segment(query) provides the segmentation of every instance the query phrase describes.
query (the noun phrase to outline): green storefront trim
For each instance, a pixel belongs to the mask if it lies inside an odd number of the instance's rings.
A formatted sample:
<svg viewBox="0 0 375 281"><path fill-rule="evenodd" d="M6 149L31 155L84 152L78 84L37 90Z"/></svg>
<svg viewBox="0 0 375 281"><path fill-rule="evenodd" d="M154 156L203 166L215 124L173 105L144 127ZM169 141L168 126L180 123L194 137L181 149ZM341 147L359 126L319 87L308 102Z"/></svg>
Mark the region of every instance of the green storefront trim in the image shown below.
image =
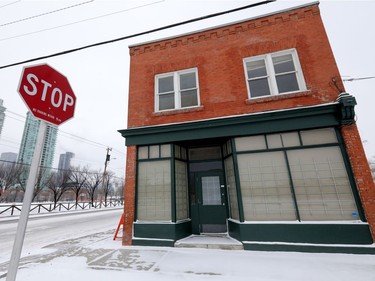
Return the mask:
<svg viewBox="0 0 375 281"><path fill-rule="evenodd" d="M244 250L263 251L271 251L294 252L322 253L329 253L352 254L356 254L375 255L375 248L370 246L368 247L364 247L352 245L347 246L339 245L315 245L309 244L311 245L305 244L306 245L300 244L288 244L276 243L266 244L250 242L243 242Z"/></svg>
<svg viewBox="0 0 375 281"><path fill-rule="evenodd" d="M133 237L132 241L133 245L156 246L168 246L173 247L175 242L176 241L191 235L191 221L189 220L173 223L152 222L148 223L144 222L135 222L133 225Z"/></svg>
<svg viewBox="0 0 375 281"><path fill-rule="evenodd" d="M257 134L306 129L335 126L342 124L343 119L341 112L342 103L336 102L323 105L297 108L282 110L248 114L189 122L164 125L151 126L131 128L119 131L126 140L126 145L146 145L167 143L190 140L197 140L226 137L253 135Z"/></svg>
<svg viewBox="0 0 375 281"><path fill-rule="evenodd" d="M212 119L154 126L131 128L119 131L126 140L126 145L149 145L192 141L218 138L233 139L234 137L302 130L314 129L326 127L336 127L354 122L354 107L356 103L354 97L344 93L334 102L322 105L296 108ZM242 242L245 250L267 250L346 253L375 253L374 248L369 247L373 242L368 224L364 222L360 200L355 189L353 193L356 199L362 223L328 222L321 222L309 223L305 222L293 223L275 222L269 223L245 222L242 210L240 189L237 187L240 221L228 219L228 235ZM176 222L175 180L173 176L171 201L172 209L172 222L141 222L135 221L133 225L133 245L173 246L176 241L189 236L193 233L193 226L191 220ZM344 156L352 186L355 186L354 180L347 157ZM236 166L236 152L232 148L234 165ZM174 161L171 161L173 175ZM190 209L191 218L194 210ZM344 146L340 142L340 147ZM347 245L342 247L337 245Z"/></svg>
<svg viewBox="0 0 375 281"><path fill-rule="evenodd" d="M288 131L326 127L349 124L353 123L355 115L354 108L356 101L354 97L346 93L341 93L338 97L336 102L318 105L309 106L247 114L194 121L161 125L138 127L130 128L119 131L126 140L126 145L145 145L176 142L180 141L239 136Z"/></svg>
<svg viewBox="0 0 375 281"><path fill-rule="evenodd" d="M228 232L230 236L240 241L275 242L298 243L329 244L368 245L373 243L368 223L348 223L348 224L336 222L330 223L280 223L276 222L268 223L246 223L236 222L232 220L228 220Z"/></svg>

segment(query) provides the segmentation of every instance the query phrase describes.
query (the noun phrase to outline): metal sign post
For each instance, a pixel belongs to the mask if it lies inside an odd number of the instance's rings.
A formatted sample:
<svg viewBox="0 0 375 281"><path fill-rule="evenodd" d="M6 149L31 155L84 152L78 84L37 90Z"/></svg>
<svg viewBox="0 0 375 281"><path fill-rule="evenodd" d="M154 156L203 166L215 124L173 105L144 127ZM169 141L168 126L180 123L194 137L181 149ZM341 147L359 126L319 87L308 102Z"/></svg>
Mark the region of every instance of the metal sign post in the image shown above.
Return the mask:
<svg viewBox="0 0 375 281"><path fill-rule="evenodd" d="M37 181L38 175L38 169L40 162L42 154L42 150L46 132L47 127L47 123L42 120L39 128L36 146L34 152L26 187L24 196L23 203L14 243L11 257L8 270L6 281L15 281L20 258L22 248L24 240L28 218L34 191L34 187Z"/></svg>
<svg viewBox="0 0 375 281"><path fill-rule="evenodd" d="M37 140L33 156L27 183L20 217L8 270L6 281L15 281L20 258L26 230L27 223L34 191L34 188L38 178L38 168L40 164L47 127L47 122L51 123L58 126L70 119L74 116L76 97L66 77L45 63L40 65L24 67L18 89L19 94L29 109L33 116L41 120L39 128Z"/></svg>

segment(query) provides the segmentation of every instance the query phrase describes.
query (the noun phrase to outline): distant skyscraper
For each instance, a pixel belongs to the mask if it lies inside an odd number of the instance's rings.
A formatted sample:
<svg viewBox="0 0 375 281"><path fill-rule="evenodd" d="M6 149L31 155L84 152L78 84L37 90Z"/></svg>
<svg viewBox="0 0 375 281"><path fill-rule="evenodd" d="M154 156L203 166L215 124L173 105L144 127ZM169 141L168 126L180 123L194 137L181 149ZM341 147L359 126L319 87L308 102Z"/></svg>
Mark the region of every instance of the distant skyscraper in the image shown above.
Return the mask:
<svg viewBox="0 0 375 281"><path fill-rule="evenodd" d="M71 160L74 156L74 153L70 152L66 152L65 154L60 154L58 168L60 170L68 170L70 168L71 164Z"/></svg>
<svg viewBox="0 0 375 281"><path fill-rule="evenodd" d="M33 116L30 112L27 112L27 116L18 157L18 162L26 164L31 164L34 151L36 144L38 133L41 121ZM46 135L42 151L41 161L40 166L49 168L52 167L54 156L58 130L57 126L52 125L48 124L47 127Z"/></svg>
<svg viewBox="0 0 375 281"><path fill-rule="evenodd" d="M3 105L3 101L4 100L0 99L0 136L1 134L4 123L5 117L5 112L6 108Z"/></svg>
<svg viewBox="0 0 375 281"><path fill-rule="evenodd" d="M1 153L0 160L3 161L13 163L11 162L16 162L17 158L17 153L9 152L3 152L5 153Z"/></svg>

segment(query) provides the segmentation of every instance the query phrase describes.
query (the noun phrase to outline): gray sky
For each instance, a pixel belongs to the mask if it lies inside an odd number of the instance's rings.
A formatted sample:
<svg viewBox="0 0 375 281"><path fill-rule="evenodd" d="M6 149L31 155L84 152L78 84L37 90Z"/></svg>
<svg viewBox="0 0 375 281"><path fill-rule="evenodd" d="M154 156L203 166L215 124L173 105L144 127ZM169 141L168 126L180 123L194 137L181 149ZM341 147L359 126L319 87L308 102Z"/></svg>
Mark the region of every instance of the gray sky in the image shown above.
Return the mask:
<svg viewBox="0 0 375 281"><path fill-rule="evenodd" d="M0 139L0 152L18 152L21 140L27 108L18 93L17 89L23 67L36 64L47 63L67 77L75 93L77 100L74 118L60 126L56 149L56 155L53 167L57 167L59 154L69 151L76 153L73 165L89 165L92 169L103 170L107 146L113 148L111 161L108 168L120 176L124 176L125 162L125 151L124 140L117 130L126 128L129 69L129 45L155 39L167 37L257 16L271 12L281 10L313 1L287 1L279 0L273 3L159 32L56 57L16 66L0 69L0 98L4 100L4 105L7 109L5 124ZM88 0L74 1L60 1L0 0L0 66L14 63L125 36L206 15L247 5L258 1L211 0L196 1L192 0L162 0L92 1ZM375 53L373 49L375 45L375 34L373 30L373 13L375 9L375 1L362 1L324 0L319 2L322 17L341 74L344 79L371 77L375 76ZM375 99L371 90L375 88L375 79L366 79L345 82L346 91L356 97L358 105L356 106L357 122L368 158L375 156L375 135L371 113Z"/></svg>

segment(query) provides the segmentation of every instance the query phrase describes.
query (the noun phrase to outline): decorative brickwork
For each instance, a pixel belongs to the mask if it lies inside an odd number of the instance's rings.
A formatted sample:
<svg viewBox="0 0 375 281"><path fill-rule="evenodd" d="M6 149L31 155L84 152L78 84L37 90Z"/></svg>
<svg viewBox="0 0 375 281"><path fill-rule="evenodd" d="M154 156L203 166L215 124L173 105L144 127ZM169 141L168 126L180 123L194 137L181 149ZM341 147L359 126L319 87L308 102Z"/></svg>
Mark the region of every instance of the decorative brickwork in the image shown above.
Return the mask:
<svg viewBox="0 0 375 281"><path fill-rule="evenodd" d="M251 113L321 104L335 101L338 95L337 89L330 84L333 77L340 77L320 16L318 5L314 5L302 8L213 29L147 44L130 47L131 61L131 74L129 94L128 128L135 127L182 122ZM308 92L296 94L292 98L287 95L268 98L266 102L250 101L248 96L243 62L244 58L292 48L296 48L304 75ZM205 110L176 110L171 113L154 113L154 83L155 75L194 67L198 68L199 86L201 106Z"/></svg>

